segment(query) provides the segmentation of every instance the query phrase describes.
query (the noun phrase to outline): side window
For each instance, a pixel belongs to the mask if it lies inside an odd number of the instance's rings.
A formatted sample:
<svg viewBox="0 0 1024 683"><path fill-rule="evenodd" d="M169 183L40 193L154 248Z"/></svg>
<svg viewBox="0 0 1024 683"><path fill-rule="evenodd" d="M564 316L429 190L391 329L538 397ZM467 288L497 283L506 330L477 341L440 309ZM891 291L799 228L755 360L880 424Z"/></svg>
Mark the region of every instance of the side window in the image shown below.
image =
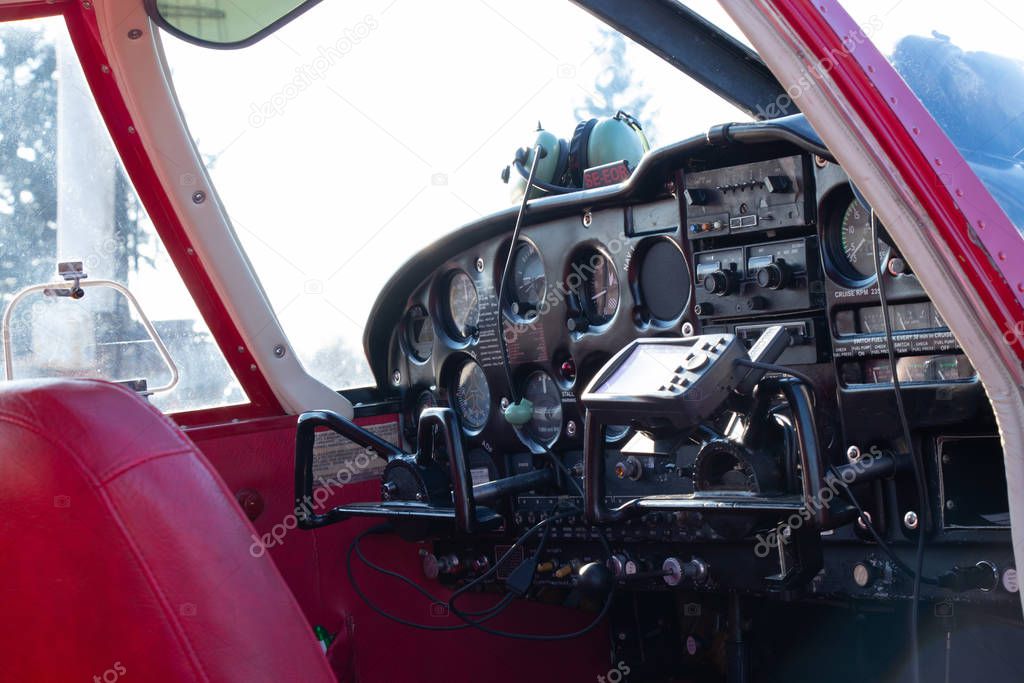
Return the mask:
<svg viewBox="0 0 1024 683"><path fill-rule="evenodd" d="M29 286L58 281L57 262L80 261L90 283L104 278L129 289L164 344L181 377L170 391L152 394L151 401L167 413L246 402L245 395L200 316L127 177L89 89L61 17L0 24L0 309L6 310L19 292ZM43 291L22 297L11 310L9 355L14 378L46 376L80 376L119 380L145 379L151 389L169 384L170 371L154 352L155 347L140 315L125 297L113 291L90 286L80 300Z"/></svg>

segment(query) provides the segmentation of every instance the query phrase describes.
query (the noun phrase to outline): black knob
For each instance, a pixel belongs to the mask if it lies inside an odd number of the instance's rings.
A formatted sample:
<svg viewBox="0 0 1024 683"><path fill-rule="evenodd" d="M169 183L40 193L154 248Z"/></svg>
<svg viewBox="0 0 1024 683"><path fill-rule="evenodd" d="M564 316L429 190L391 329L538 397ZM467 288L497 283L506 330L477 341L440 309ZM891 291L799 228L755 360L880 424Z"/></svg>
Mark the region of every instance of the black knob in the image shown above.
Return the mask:
<svg viewBox="0 0 1024 683"><path fill-rule="evenodd" d="M584 595L594 600L603 601L614 587L615 578L611 571L603 564L596 562L591 562L579 568L576 586Z"/></svg>
<svg viewBox="0 0 1024 683"><path fill-rule="evenodd" d="M789 268L781 261L768 264L758 269L756 273L756 280L758 285L762 288L777 290L783 289L787 283L789 278Z"/></svg>
<svg viewBox="0 0 1024 683"><path fill-rule="evenodd" d="M684 197L688 205L703 205L707 203L709 196L708 192L706 190L697 188L689 188L684 191Z"/></svg>
<svg viewBox="0 0 1024 683"><path fill-rule="evenodd" d="M778 175L772 175L764 177L763 186L768 193L782 193L789 192L791 187L790 179L786 176Z"/></svg>
<svg viewBox="0 0 1024 683"><path fill-rule="evenodd" d="M728 294L733 290L736 276L734 272L720 269L707 274L704 278L703 283L705 290L712 294L720 296L724 296Z"/></svg>

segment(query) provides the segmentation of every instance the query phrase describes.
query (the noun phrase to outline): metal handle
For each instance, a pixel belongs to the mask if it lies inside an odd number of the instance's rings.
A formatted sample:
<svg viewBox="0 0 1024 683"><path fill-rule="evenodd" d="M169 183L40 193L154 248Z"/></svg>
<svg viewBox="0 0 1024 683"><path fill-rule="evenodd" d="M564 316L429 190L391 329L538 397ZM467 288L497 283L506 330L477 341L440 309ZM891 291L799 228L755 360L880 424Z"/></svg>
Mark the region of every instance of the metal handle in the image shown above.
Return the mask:
<svg viewBox="0 0 1024 683"><path fill-rule="evenodd" d="M170 381L163 386L148 390L151 394L172 390L178 383L180 378L178 369L158 333L132 293L120 283L110 280L82 280L77 283L78 288L84 289L98 287L105 287L113 289L126 297L137 313L142 324L156 346L158 352L171 374ZM4 312L1 324L4 353L5 380L13 380L13 352L11 346L11 335L10 324L13 310L20 301L30 294L47 290L67 289L68 284L65 280L61 282L35 285L20 290L14 297Z"/></svg>

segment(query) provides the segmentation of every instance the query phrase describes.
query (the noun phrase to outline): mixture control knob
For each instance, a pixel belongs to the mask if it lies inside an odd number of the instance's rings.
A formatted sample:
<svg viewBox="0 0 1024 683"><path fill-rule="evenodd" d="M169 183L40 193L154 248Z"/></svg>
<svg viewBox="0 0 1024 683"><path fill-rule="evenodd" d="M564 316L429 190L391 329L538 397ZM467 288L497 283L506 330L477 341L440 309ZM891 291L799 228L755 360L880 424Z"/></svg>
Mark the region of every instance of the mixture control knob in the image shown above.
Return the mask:
<svg viewBox="0 0 1024 683"><path fill-rule="evenodd" d="M706 291L712 294L720 296L725 296L731 293L735 289L736 279L735 271L718 269L706 275L703 280L703 285Z"/></svg>
<svg viewBox="0 0 1024 683"><path fill-rule="evenodd" d="M783 289L788 282L790 273L788 266L781 260L766 265L760 268L756 272L756 280L759 287L767 289L778 290Z"/></svg>

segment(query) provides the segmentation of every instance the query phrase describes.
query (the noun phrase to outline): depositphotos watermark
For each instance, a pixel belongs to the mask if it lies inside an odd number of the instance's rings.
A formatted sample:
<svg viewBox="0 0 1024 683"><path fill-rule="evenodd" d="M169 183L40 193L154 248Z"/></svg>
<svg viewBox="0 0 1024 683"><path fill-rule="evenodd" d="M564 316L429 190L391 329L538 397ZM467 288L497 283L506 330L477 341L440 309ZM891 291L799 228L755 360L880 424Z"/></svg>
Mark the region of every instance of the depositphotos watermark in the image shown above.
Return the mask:
<svg viewBox="0 0 1024 683"><path fill-rule="evenodd" d="M883 22L877 15L872 15L868 20L867 24L850 31L841 38L843 45L842 49L831 48L826 56L816 62L816 68L813 73L803 72L797 82L787 87L785 92L777 97L775 101L765 106L757 105L757 115L759 119L771 119L780 117L790 106L794 102L800 99L806 89L812 86L813 80L820 79L834 68L839 60L846 59L856 50L858 46L869 40L871 35L881 29Z"/></svg>
<svg viewBox="0 0 1024 683"><path fill-rule="evenodd" d="M335 491L350 483L357 474L367 469L373 461L371 449L366 449L354 457L350 462L346 463L330 478L320 480L320 484L313 492L311 497L307 496L287 515L262 536L252 535L253 542L248 550L252 556L258 558L263 556L269 548L282 544L289 530L296 529L299 515L310 516L316 508L323 505Z"/></svg>
<svg viewBox="0 0 1024 683"><path fill-rule="evenodd" d="M805 498L803 509L781 522L766 535L758 534L755 537L758 541L754 548L755 555L760 558L766 557L781 544L787 543L790 536L812 517L815 512L828 508L835 497L839 495L838 489L840 478L845 486L855 482L860 474L869 469L875 457L881 454L881 450L876 446L872 446L868 452L851 461L852 468L841 469L839 478L830 473L825 479L825 486L813 497Z"/></svg>
<svg viewBox="0 0 1024 683"><path fill-rule="evenodd" d="M318 80L322 80L328 71L336 65L360 43L380 26L374 15L366 15L361 21L343 30L341 36L334 43L327 46L320 45L317 49L317 56L310 61L295 68L296 75L279 90L261 103L252 103L248 122L254 129L263 126L269 119L281 115L289 103L310 87Z"/></svg>
<svg viewBox="0 0 1024 683"><path fill-rule="evenodd" d="M95 683L115 683L122 676L126 675L127 670L121 661L115 661L111 667L100 674L93 675L92 680Z"/></svg>
<svg viewBox="0 0 1024 683"><path fill-rule="evenodd" d="M611 257L619 254L626 247L625 234L622 238L616 237L603 244L608 255L596 250L585 263L573 262L570 273L564 278L548 289L543 299L538 302L534 316L527 321L505 321L503 331L506 344L512 344L522 335L532 330L541 317L545 316L562 305L571 294L581 295L583 283L593 280L599 268L610 268L614 273L617 266ZM619 275L615 273L616 281L620 281Z"/></svg>
<svg viewBox="0 0 1024 683"><path fill-rule="evenodd" d="M614 668L610 669L606 674L596 676L598 683L620 683L631 673L631 669L625 661L619 661Z"/></svg>

